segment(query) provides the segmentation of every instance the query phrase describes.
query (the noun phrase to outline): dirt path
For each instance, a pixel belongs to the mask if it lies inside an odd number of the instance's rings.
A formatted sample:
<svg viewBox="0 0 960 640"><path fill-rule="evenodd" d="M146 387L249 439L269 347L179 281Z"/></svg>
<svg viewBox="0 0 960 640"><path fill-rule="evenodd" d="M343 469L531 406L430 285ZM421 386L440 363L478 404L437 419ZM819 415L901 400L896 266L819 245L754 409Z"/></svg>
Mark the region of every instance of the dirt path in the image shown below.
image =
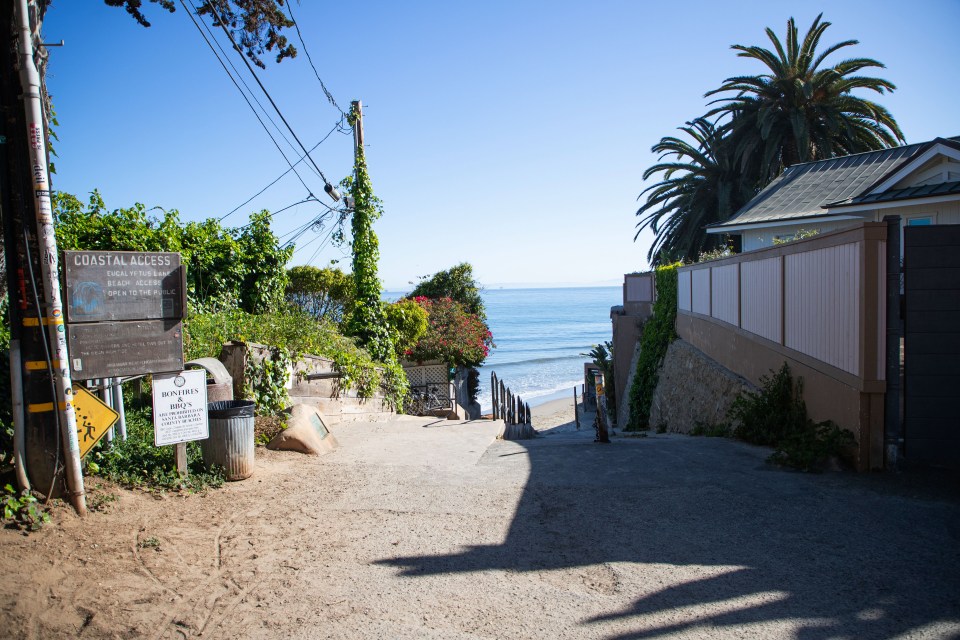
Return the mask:
<svg viewBox="0 0 960 640"><path fill-rule="evenodd" d="M874 479L842 474L814 476L776 471L763 463L765 451L730 441L669 436L618 438L610 446L593 445L591 433L567 425L531 442L495 442L496 426L490 422L458 423L406 418L389 423L346 425L334 430L342 448L320 459L258 449L255 477L203 496L158 498L114 489L120 499L82 520L58 509L54 524L28 537L0 530L0 616L4 636L31 638L622 638L661 637L945 638L960 635L960 504L950 492L932 495Z"/></svg>

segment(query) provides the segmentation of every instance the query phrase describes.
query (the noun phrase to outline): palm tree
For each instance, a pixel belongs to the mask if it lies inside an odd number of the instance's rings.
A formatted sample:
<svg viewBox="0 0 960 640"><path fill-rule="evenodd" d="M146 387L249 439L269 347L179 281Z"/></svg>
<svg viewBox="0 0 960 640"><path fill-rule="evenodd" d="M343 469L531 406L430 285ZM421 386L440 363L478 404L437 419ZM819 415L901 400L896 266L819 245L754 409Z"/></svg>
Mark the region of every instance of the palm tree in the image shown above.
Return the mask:
<svg viewBox="0 0 960 640"><path fill-rule="evenodd" d="M764 185L793 164L889 147L906 142L903 134L893 117L885 108L869 100L852 95L853 90L866 89L880 93L895 90L895 85L885 79L857 75L862 69L885 68L881 62L867 58L852 58L821 68L826 58L838 50L857 44L858 40L848 40L831 45L817 55L816 49L830 22L821 22L822 13L815 19L801 43L793 17L788 20L785 47L770 28L765 31L776 52L757 46L732 45L740 57L755 59L764 64L770 72L754 76L729 77L718 89L708 92L706 97L735 91L734 96L718 98L714 103L722 103L703 117L719 116L724 122L721 134L732 136L736 156L743 170L752 160L759 163L758 186Z"/></svg>
<svg viewBox="0 0 960 640"><path fill-rule="evenodd" d="M698 118L679 128L692 139L692 143L677 137L664 137L651 150L660 154L659 162L644 172L643 180L662 173L662 180L644 189L640 197L646 196L646 201L635 214L641 218L634 241L644 228L650 227L656 236L647 256L652 266L677 260L694 261L702 253L723 246L724 237L706 234L704 227L708 224L726 219L755 193L750 183L743 181L732 160L731 147L711 122L703 118Z"/></svg>

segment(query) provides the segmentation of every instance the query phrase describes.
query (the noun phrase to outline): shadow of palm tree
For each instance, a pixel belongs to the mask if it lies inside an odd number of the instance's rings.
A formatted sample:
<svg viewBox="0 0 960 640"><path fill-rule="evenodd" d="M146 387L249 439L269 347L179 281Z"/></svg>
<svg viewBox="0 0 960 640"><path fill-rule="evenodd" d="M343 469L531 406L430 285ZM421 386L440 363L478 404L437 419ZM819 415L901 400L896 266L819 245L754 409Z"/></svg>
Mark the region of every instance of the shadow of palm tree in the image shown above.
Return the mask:
<svg viewBox="0 0 960 640"><path fill-rule="evenodd" d="M582 620L586 627L613 620L628 622L633 630L616 638L650 638L681 632L790 622L802 639L853 638L890 638L921 629L932 630L935 637L960 632L960 501L956 492L898 491L889 479L841 473L814 475L782 471L765 463L769 451L728 440L666 436L617 440L607 447L591 444L592 432L580 431L515 443L495 443L478 464L498 466L529 463L529 477L503 543L470 547L451 554L386 558L378 563L397 567L406 576L502 570L523 572L561 569L630 563L641 580L640 594L628 608ZM669 565L683 580L656 589L643 581L649 565Z"/></svg>

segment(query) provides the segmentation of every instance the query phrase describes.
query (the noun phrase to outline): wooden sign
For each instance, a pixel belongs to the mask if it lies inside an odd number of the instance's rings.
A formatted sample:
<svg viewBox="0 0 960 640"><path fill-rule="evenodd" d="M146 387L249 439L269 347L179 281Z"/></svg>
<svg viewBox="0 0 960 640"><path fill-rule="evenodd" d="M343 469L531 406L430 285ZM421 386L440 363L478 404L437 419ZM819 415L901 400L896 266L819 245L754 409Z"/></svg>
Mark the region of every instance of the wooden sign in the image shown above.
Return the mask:
<svg viewBox="0 0 960 640"><path fill-rule="evenodd" d="M118 413L84 388L73 386L74 397L72 402L75 410L80 457L84 457L92 448L109 430L115 424L119 417Z"/></svg>
<svg viewBox="0 0 960 640"><path fill-rule="evenodd" d="M67 325L67 333L71 375L75 380L82 380L139 375L143 374L176 371L183 369L183 348L182 325L179 321L146 320L123 322L105 322Z"/></svg>
<svg viewBox="0 0 960 640"><path fill-rule="evenodd" d="M185 271L181 266L179 253L160 252L98 251L65 251L63 261L66 289L66 320L69 324L92 322L161 319L179 320L185 316L186 302Z"/></svg>

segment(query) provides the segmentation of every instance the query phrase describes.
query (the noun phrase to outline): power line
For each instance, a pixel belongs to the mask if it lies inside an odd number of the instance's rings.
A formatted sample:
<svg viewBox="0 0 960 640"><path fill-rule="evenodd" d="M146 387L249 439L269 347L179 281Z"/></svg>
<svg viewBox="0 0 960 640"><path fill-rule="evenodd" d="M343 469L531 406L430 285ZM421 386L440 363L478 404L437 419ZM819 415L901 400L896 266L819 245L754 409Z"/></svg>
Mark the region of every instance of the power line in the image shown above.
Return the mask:
<svg viewBox="0 0 960 640"><path fill-rule="evenodd" d="M188 10L183 0L180 0L181 5L190 17L193 23L235 86L241 94L262 127L290 167L294 172L298 179L311 196L313 195L310 189L299 174L293 169L294 165L290 161L250 101L237 82L216 50L210 42L192 13Z"/></svg>
<svg viewBox="0 0 960 640"><path fill-rule="evenodd" d="M269 92L260 80L258 76L248 60L243 54L213 3L209 3L208 6L225 34L251 74L291 134L326 184L330 184L314 160L276 104Z"/></svg>
<svg viewBox="0 0 960 640"><path fill-rule="evenodd" d="M288 139L274 119L273 119L242 76L240 72L231 60L229 55L224 49L210 27L206 22L201 20L200 22L212 41L216 46L233 71L232 77L235 76L243 85L246 90L246 95L248 94L258 106L263 114L270 122L284 141L296 152L296 148ZM193 0L189 0L192 7L196 10Z"/></svg>
<svg viewBox="0 0 960 640"><path fill-rule="evenodd" d="M318 73L301 32L298 24L292 13L292 2L287 1L287 9L290 19L293 24L309 63L328 101L346 118L347 115L339 106L333 96L327 88Z"/></svg>
<svg viewBox="0 0 960 640"><path fill-rule="evenodd" d="M268 189L278 182L289 173L294 170L294 167L302 162L306 156L301 156L291 167L286 170L279 176L264 187L255 194L226 214L217 220L222 221L226 218L235 213L240 209L262 194ZM326 141L333 132L341 129L343 120L342 117L327 134L309 150L312 152L321 144Z"/></svg>

